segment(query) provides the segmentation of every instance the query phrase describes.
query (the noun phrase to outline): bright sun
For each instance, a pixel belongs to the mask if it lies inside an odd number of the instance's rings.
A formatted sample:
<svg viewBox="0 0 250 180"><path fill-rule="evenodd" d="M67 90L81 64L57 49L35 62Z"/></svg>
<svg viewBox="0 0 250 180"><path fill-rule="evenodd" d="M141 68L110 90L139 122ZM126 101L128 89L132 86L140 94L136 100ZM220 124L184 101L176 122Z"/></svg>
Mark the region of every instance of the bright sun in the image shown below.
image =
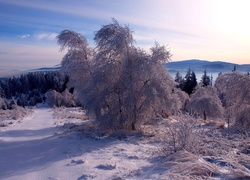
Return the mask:
<svg viewBox="0 0 250 180"><path fill-rule="evenodd" d="M219 29L228 35L237 37L238 38L249 38L250 30L250 22L249 24L250 16L250 0L215 0L214 3L214 13Z"/></svg>

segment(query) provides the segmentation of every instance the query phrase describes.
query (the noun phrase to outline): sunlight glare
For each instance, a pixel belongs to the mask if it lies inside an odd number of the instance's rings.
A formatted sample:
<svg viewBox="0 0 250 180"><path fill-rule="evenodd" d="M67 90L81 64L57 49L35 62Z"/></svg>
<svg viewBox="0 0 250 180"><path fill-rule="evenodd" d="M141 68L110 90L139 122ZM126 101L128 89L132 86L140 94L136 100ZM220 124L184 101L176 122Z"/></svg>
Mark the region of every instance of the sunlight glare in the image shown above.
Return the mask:
<svg viewBox="0 0 250 180"><path fill-rule="evenodd" d="M249 6L250 8L250 1L246 0L217 0L215 1L214 2L214 12L215 18L217 22L218 28L224 33L229 36L231 36L239 38L247 38L249 37L250 25L249 21L250 15Z"/></svg>

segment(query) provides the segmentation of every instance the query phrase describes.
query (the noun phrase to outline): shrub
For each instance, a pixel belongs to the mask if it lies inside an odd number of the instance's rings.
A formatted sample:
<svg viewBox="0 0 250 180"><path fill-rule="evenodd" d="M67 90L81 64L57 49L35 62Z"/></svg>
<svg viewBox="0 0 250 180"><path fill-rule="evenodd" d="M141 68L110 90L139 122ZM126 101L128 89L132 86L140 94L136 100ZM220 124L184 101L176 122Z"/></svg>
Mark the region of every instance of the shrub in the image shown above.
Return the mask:
<svg viewBox="0 0 250 180"><path fill-rule="evenodd" d="M0 97L0 109L6 110L7 109L8 109L7 103L5 99Z"/></svg>
<svg viewBox="0 0 250 180"><path fill-rule="evenodd" d="M215 86L219 92L219 96L222 102L224 107L227 108L231 106L235 106L243 104L247 104L250 105L250 78L246 74L236 73L238 72L235 72L231 73L223 74L216 79Z"/></svg>
<svg viewBox="0 0 250 180"><path fill-rule="evenodd" d="M216 89L214 87L208 86L206 87L198 86L194 94L191 95L190 100L187 104L186 107L186 109L188 112L197 114L204 119L208 118L206 117L213 118L218 118L223 117L224 111L222 104L217 94L218 94Z"/></svg>
<svg viewBox="0 0 250 180"><path fill-rule="evenodd" d="M163 136L161 140L161 152L165 155L169 155L178 152L178 151L187 150L193 151L193 147L194 148L198 145L196 133L194 131L194 127L196 124L196 120L188 115L179 115L177 120L171 121L168 120L165 122L166 128L163 133Z"/></svg>
<svg viewBox="0 0 250 180"><path fill-rule="evenodd" d="M54 90L50 91L46 93L47 103L48 101L49 106L53 107L54 106L60 107L61 106L70 107L74 107L76 105L73 95L66 89L62 94Z"/></svg>
<svg viewBox="0 0 250 180"><path fill-rule="evenodd" d="M250 79L248 75L239 73L237 72L231 72L233 73L229 73L221 75L216 79L215 86L218 90L219 94L219 96L225 108L225 114L228 116L225 118L229 118L233 119L236 118L236 125L240 125L243 129L248 128L249 128L248 120L249 122L249 114L247 113L249 109L250 103ZM242 127L245 126L247 127Z"/></svg>
<svg viewBox="0 0 250 180"><path fill-rule="evenodd" d="M236 126L238 126L243 130L250 129L250 105L243 107L241 107L241 110L237 113L236 120Z"/></svg>

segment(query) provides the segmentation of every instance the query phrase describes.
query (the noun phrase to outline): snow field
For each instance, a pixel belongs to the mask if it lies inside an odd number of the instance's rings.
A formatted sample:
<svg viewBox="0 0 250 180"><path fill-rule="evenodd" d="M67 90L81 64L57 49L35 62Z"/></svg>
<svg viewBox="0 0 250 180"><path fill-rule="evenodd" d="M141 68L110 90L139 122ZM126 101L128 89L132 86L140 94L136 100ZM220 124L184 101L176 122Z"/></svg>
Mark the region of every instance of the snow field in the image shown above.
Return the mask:
<svg viewBox="0 0 250 180"><path fill-rule="evenodd" d="M74 179L79 180L92 179L105 180L111 179L115 180L122 179L160 179L202 179L206 178L211 179L239 178L250 177L248 167L250 163L250 159L248 155L241 152L239 148L243 145L248 143L248 139L241 142L242 137L232 136L231 141L229 138L224 140L215 134L211 134L211 139L203 139L207 141L196 147L205 146L206 153L213 153L210 155L193 154L184 150L167 156L162 156L161 153L162 138L165 138L166 125L164 120L144 125L143 130L146 133L133 133L127 136L120 132L109 135L105 135L99 132L93 125L93 120L89 119L85 116L85 112L78 108L49 108L45 106L39 106L32 115L8 125L0 128L0 179L13 180L23 180L32 179L41 180L45 179L54 180L63 180ZM212 127L207 125L203 125L205 131ZM174 117L170 117L173 119L168 121L177 123ZM216 124L215 129L210 132L216 132Z"/></svg>

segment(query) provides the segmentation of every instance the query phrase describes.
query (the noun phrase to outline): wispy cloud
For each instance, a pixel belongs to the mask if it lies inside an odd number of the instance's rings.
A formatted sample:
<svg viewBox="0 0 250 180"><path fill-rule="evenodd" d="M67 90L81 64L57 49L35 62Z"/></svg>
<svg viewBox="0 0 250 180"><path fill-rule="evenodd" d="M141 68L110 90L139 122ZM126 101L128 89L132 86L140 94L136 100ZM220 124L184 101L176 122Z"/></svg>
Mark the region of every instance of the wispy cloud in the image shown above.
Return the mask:
<svg viewBox="0 0 250 180"><path fill-rule="evenodd" d="M17 36L22 39L25 39L30 37L32 35L28 34L24 34Z"/></svg>
<svg viewBox="0 0 250 180"><path fill-rule="evenodd" d="M40 34L35 34L34 36L36 40L54 40L58 34L56 33L38 33Z"/></svg>
<svg viewBox="0 0 250 180"><path fill-rule="evenodd" d="M20 1L15 0L11 1L5 0L0 0L0 2L3 2L7 4L17 5L23 7L49 11L52 12L60 13L64 14L73 15L83 18L91 18L92 20L105 21L105 22L110 21L110 18L113 17L119 21L124 23L128 23L133 25L140 26L146 28L158 29L158 30L186 32L187 30L186 28L184 31L183 27L176 26L176 19L173 23L173 20L169 21L173 15L171 16L165 8L169 4L162 1L160 3L163 6L160 6L162 11L165 11L165 13L153 11L149 14L147 8L144 8L139 11L137 10L136 5L144 7L144 4L148 4L142 0L138 0L137 2L131 1L121 4L124 6L118 5L122 2L117 3L117 2L113 0L103 3L99 3L99 6L93 7L93 4L89 4L88 2L77 1L77 0L71 3L61 3L61 1L30 1L26 0ZM163 23L164 21L168 21L168 23ZM157 7L159 6L159 3L154 3L154 4L158 4ZM117 7L115 11L113 7ZM127 13L128 9L130 12L129 14ZM148 2L153 2L152 0ZM130 5L135 3L135 5ZM34 17L30 17L31 19Z"/></svg>
<svg viewBox="0 0 250 180"><path fill-rule="evenodd" d="M25 39L30 38L30 40L34 39L39 41L42 40L55 40L57 35L59 34L57 33L48 32L46 33L37 33L32 35L30 34L22 34L17 36L21 39Z"/></svg>

